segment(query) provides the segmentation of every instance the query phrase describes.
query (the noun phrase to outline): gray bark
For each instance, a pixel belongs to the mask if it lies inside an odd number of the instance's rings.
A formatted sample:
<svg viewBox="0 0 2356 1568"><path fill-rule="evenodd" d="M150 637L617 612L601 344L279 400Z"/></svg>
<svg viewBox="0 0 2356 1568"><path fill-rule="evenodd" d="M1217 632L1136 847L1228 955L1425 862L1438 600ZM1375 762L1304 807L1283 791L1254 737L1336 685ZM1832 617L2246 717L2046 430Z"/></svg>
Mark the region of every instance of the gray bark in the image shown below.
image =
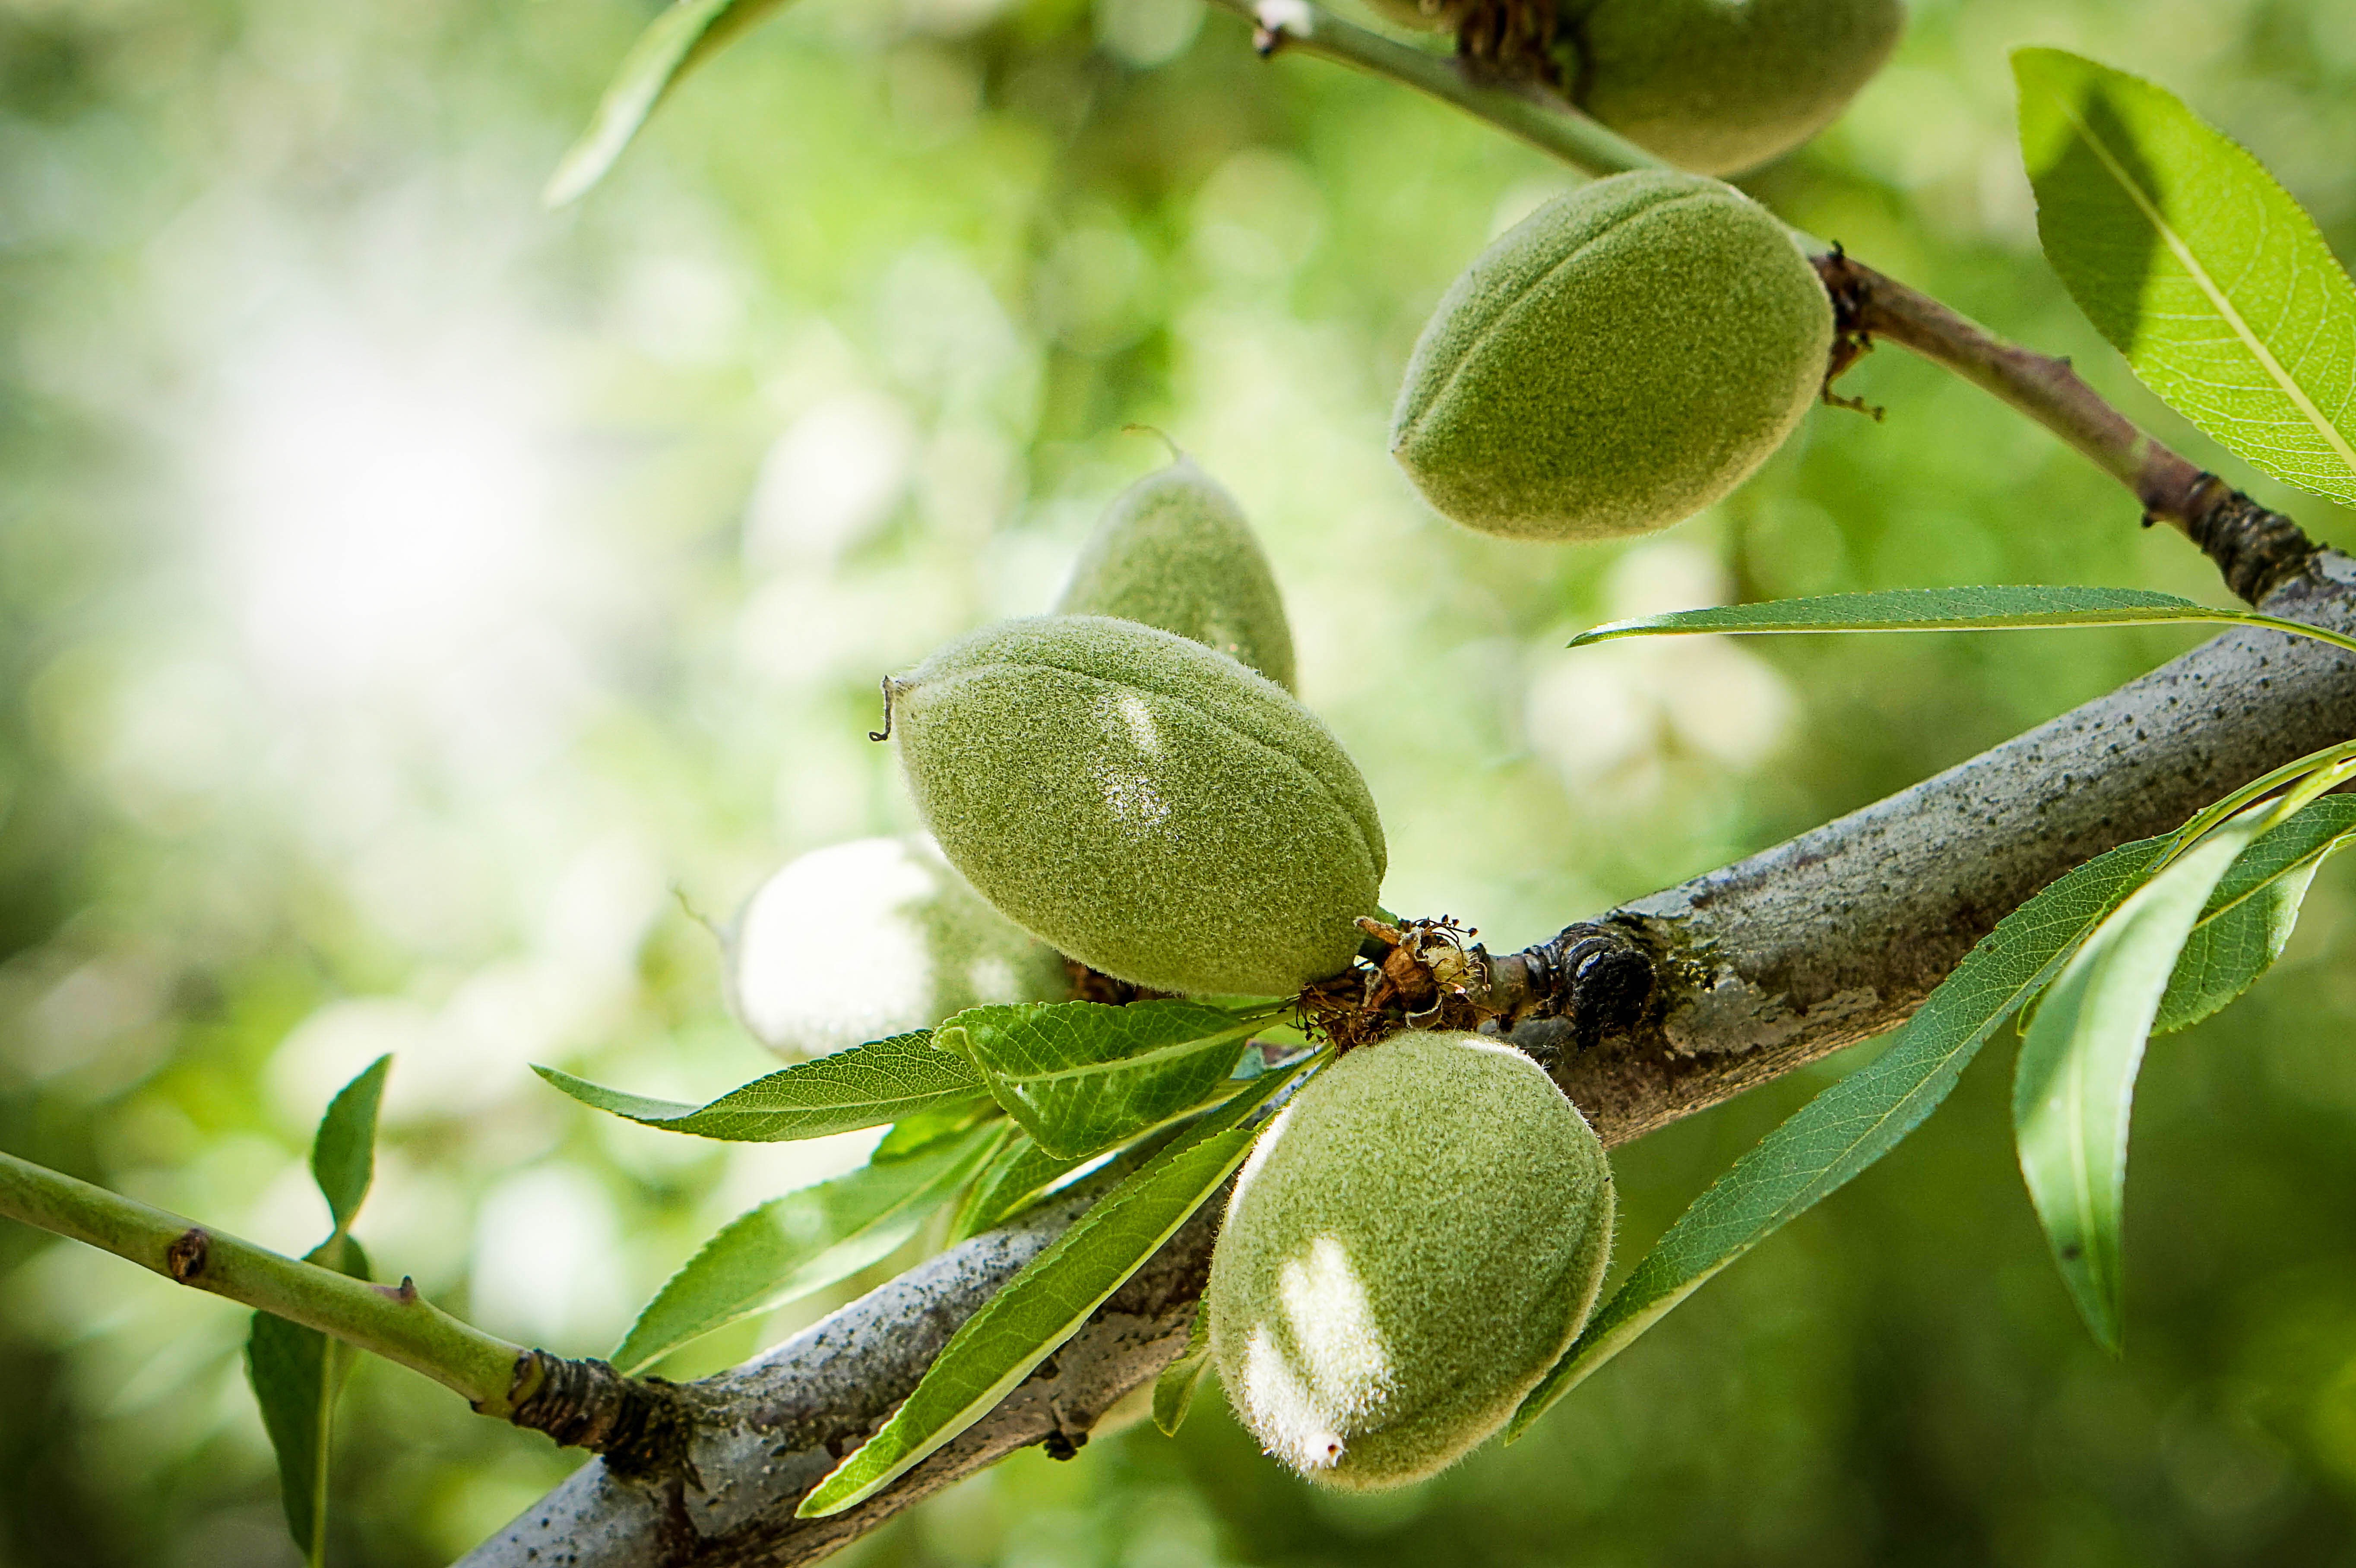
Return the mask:
<svg viewBox="0 0 2356 1568"><path fill-rule="evenodd" d="M1888 799L1744 860L1601 916L1640 937L1661 968L1655 1004L1640 1025L1559 1064L1558 1081L1616 1145L1901 1023L1996 921L2065 870L2119 843L2169 830L2233 787L2304 753L2356 735L2356 659L2287 635L2240 630L2211 641L2136 682ZM828 1520L795 1520L797 1500L903 1400L954 1328L1070 1220L1068 1206L938 1255L748 1364L694 1386L693 1481L622 1478L596 1459L469 1557L463 1568L791 1564L814 1561L937 1489L1051 1435L1076 1445L1113 1405L1143 1387L1183 1347L1205 1274L1215 1222L1206 1208L1066 1347L983 1421L866 1506ZM2327 552L2266 600L2269 613L2342 628L2356 625L2356 560ZM1543 1045L1547 1024L1516 1036Z"/></svg>

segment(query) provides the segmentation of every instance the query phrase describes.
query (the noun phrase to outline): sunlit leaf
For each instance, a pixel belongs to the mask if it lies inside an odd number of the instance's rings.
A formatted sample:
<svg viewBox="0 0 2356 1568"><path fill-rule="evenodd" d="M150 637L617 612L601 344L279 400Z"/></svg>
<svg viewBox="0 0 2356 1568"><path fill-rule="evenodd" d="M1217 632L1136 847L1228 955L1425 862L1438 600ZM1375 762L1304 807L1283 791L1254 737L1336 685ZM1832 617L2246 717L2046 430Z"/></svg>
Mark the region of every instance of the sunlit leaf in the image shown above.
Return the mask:
<svg viewBox="0 0 2356 1568"><path fill-rule="evenodd" d="M870 1043L783 1069L700 1106L637 1095L595 1084L547 1066L534 1067L544 1080L585 1104L653 1127L726 1141L781 1141L809 1138L901 1121L985 1092L978 1072L956 1053L933 1049L930 1031L919 1031Z"/></svg>
<svg viewBox="0 0 2356 1568"><path fill-rule="evenodd" d="M2278 959L2295 926L2302 901L2322 859L2356 836L2356 799L2337 795L2315 802L2249 847L2218 884L2180 954L2151 1031L2157 1035L2201 1022L2241 996Z"/></svg>
<svg viewBox="0 0 2356 1568"><path fill-rule="evenodd" d="M1166 1435L1175 1435L1184 1421L1197 1389L1210 1364L1209 1330L1209 1307L1206 1301L1198 1303L1185 1349L1157 1378L1152 1397L1152 1418L1158 1429Z"/></svg>
<svg viewBox="0 0 2356 1568"><path fill-rule="evenodd" d="M1511 1441L1574 1387L1728 1264L1874 1163L1927 1118L1949 1093L1977 1051L2002 1023L2051 980L2085 935L2143 880L2169 843L2156 837L2115 848L2065 875L2002 920L1931 995L1879 1057L1823 1091L1747 1153L1697 1200L1633 1269L1563 1358L1520 1407L1506 1431Z"/></svg>
<svg viewBox="0 0 2356 1568"><path fill-rule="evenodd" d="M2023 585L1986 585L1846 593L1676 612L1610 624L1578 635L1568 646L1578 647L1628 636L1691 634L1910 632L2031 629L2169 624L2229 624L2269 627L2356 649L2356 643L2336 633L2244 609L2207 607L2169 594L2130 589Z"/></svg>
<svg viewBox="0 0 2356 1568"><path fill-rule="evenodd" d="M2166 89L2063 51L2037 48L2014 54L2023 154L2039 204L2039 229L2047 256L2087 316L2158 395L2206 432L2265 472L2345 503L2356 502L2356 291L2311 219L2248 152L2202 122Z"/></svg>
<svg viewBox="0 0 2356 1568"><path fill-rule="evenodd" d="M926 1143L924 1147L762 1203L723 1228L670 1278L645 1309L609 1360L623 1373L634 1376L694 1339L819 1290L887 1256L908 1240L932 1213L986 1164L1012 1130L1001 1121Z"/></svg>
<svg viewBox="0 0 2356 1568"><path fill-rule="evenodd" d="M2200 840L2121 903L2071 958L2040 1000L2024 1035L2015 1082L2014 1116L2020 1162L2036 1208L2070 1292L2100 1343L2116 1351L2122 1326L2121 1218L2133 1087L2152 1023L2188 934L2222 878L2263 826L2262 807Z"/></svg>
<svg viewBox="0 0 2356 1568"><path fill-rule="evenodd" d="M1241 1165L1258 1129L1248 1120L1255 1110L1298 1076L1297 1071L1268 1073L1150 1160L1075 1221L953 1335L915 1391L873 1438L841 1462L798 1506L798 1517L821 1517L847 1509L882 1488L988 1413L1094 1313Z"/></svg>
<svg viewBox="0 0 2356 1568"><path fill-rule="evenodd" d="M280 1469L283 1509L291 1533L308 1564L324 1563L333 1405L356 1353L318 1331L258 1311L253 1314L246 1350L247 1369ZM305 1260L363 1280L369 1276L367 1254L348 1232L372 1181L374 1147L381 1093L391 1058L380 1057L334 1096L315 1136L310 1166L331 1211L334 1228L328 1237Z"/></svg>
<svg viewBox="0 0 2356 1568"><path fill-rule="evenodd" d="M677 0L643 30L610 81L587 127L563 156L542 194L550 208L569 204L594 186L609 170L670 90L691 70L780 7L786 0Z"/></svg>
<svg viewBox="0 0 2356 1568"><path fill-rule="evenodd" d="M936 1043L969 1060L981 1071L992 1093L1047 1155L1070 1160L1102 1152L1154 1125L1199 1106L1228 1082L1261 1015L1237 1015L1194 1002L1158 1000L1117 1007L1087 1002L981 1006L958 1014L936 1031Z"/></svg>

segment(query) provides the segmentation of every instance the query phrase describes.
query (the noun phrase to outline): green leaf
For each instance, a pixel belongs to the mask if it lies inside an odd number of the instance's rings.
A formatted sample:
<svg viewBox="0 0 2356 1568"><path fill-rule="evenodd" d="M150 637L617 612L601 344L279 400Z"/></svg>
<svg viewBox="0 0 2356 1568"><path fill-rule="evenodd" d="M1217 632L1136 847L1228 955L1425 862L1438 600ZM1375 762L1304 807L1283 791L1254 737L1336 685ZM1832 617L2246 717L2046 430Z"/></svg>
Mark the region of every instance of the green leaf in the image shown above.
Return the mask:
<svg viewBox="0 0 2356 1568"><path fill-rule="evenodd" d="M2202 122L2164 88L2061 50L2038 48L2014 54L2023 155L2038 198L2040 232L2048 258L2088 317L2154 391L2207 433L2265 472L2347 504L2356 499L2356 291L2310 218L2249 153Z"/></svg>
<svg viewBox="0 0 2356 1568"><path fill-rule="evenodd" d="M959 1012L936 1030L936 1044L975 1063L1001 1104L1049 1156L1067 1159L1084 1158L1116 1147L1139 1133L1201 1105L1227 1083L1263 1014L1244 1017L1191 1001L1156 1000L1118 1007L1087 1002L984 1006Z"/></svg>
<svg viewBox="0 0 2356 1568"><path fill-rule="evenodd" d="M1051 1186L1090 1162L1088 1158L1063 1159L1044 1152L1027 1133L1017 1132L974 1183L952 1224L949 1239L953 1243L998 1227L1030 1206Z"/></svg>
<svg viewBox="0 0 2356 1568"><path fill-rule="evenodd" d="M542 199L551 208L569 204L593 187L609 170L670 90L691 70L782 6L784 0L677 0L643 30L616 72L584 131L564 155L544 191Z"/></svg>
<svg viewBox="0 0 2356 1568"><path fill-rule="evenodd" d="M308 1564L324 1563L333 1403L356 1353L319 1332L258 1311L252 1317L246 1351L248 1371L280 1469L283 1508L290 1531ZM334 1096L315 1136L311 1163L316 1179L330 1208L334 1226L328 1238L306 1255L306 1261L365 1280L370 1272L365 1252L348 1232L372 1180L374 1147L381 1093L391 1058L379 1057Z"/></svg>
<svg viewBox="0 0 2356 1568"><path fill-rule="evenodd" d="M2015 1080L2014 1117L2021 1168L2066 1285L2097 1339L2115 1353L2121 1346L2121 1218L2132 1093L2147 1038L2186 940L2221 879L2262 827L2268 809L2261 806L2194 844L2119 905L2077 951L2040 1000L2024 1035Z"/></svg>
<svg viewBox="0 0 2356 1568"><path fill-rule="evenodd" d="M701 1106L654 1099L600 1086L551 1067L534 1067L548 1083L584 1104L649 1126L720 1140L765 1142L800 1139L901 1121L960 1099L969 1099L985 1087L979 1074L957 1055L932 1048L930 1031L918 1031L873 1042L781 1070Z"/></svg>
<svg viewBox="0 0 2356 1568"><path fill-rule="evenodd" d="M1184 1350L1157 1378L1152 1397L1152 1418L1157 1428L1165 1435L1174 1436L1185 1419L1197 1389L1210 1364L1209 1334L1209 1308L1207 1301L1198 1304Z"/></svg>
<svg viewBox="0 0 2356 1568"><path fill-rule="evenodd" d="M280 1472L283 1510L291 1534L307 1564L324 1563L333 1404L358 1353L317 1331L262 1312L252 1313L246 1352L247 1370ZM307 1254L306 1260L361 1279L369 1277L369 1263L358 1242L340 1235Z"/></svg>
<svg viewBox="0 0 2356 1568"><path fill-rule="evenodd" d="M1997 1028L2048 983L2087 933L2144 880L2170 841L2154 837L2115 848L2063 876L2002 920L1938 987L1880 1056L1823 1091L1740 1158L1697 1200L1638 1263L1553 1370L1526 1400L1506 1430L1511 1442L1574 1387L1724 1267L1877 1161L1929 1116Z"/></svg>
<svg viewBox="0 0 2356 1568"><path fill-rule="evenodd" d="M2151 1030L2157 1035L2197 1024L2240 997L2277 960L2296 923L2304 897L2321 861L2356 835L2356 800L2340 795L2316 801L2248 848L2217 886L2179 958Z"/></svg>
<svg viewBox="0 0 2356 1568"><path fill-rule="evenodd" d="M1573 648L1628 636L1691 634L1828 633L2035 629L2177 623L2244 624L2286 631L2356 650L2356 642L2337 633L2242 609L2208 607L2169 594L2130 589L2026 585L1986 585L1847 593L1684 611L1609 624L1579 635L1568 645Z"/></svg>
<svg viewBox="0 0 2356 1568"><path fill-rule="evenodd" d="M933 1108L901 1119L893 1125L870 1154L871 1162L884 1163L917 1154L944 1139L955 1137L988 1119L1000 1119L1001 1110L985 1092L965 1098L944 1101Z"/></svg>
<svg viewBox="0 0 2356 1568"><path fill-rule="evenodd" d="M768 1311L823 1288L887 1256L913 1236L928 1216L986 1165L1012 1129L997 1121L948 1139L935 1139L918 1150L772 1200L729 1222L670 1278L643 1311L610 1360L624 1375L637 1375L680 1346L744 1317Z"/></svg>
<svg viewBox="0 0 2356 1568"><path fill-rule="evenodd" d="M381 1056L335 1095L316 1134L311 1160L316 1181L329 1205L337 1234L347 1232L366 1196L372 1179L375 1135L382 1090L391 1059L389 1054Z"/></svg>
<svg viewBox="0 0 2356 1568"><path fill-rule="evenodd" d="M1244 1159L1258 1129L1248 1119L1260 1105L1301 1074L1298 1070L1268 1073L1157 1155L1087 1211L958 1329L909 1397L869 1442L844 1459L800 1504L797 1517L824 1517L851 1508L879 1490L983 1416L1065 1341L1221 1186Z"/></svg>

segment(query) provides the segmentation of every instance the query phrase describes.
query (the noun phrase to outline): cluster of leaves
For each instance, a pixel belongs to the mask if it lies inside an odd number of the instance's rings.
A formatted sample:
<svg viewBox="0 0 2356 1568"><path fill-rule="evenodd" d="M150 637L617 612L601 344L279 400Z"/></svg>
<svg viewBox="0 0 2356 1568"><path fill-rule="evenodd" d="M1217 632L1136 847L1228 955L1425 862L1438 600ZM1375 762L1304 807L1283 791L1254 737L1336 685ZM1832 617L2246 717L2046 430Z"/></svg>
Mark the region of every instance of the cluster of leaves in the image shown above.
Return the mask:
<svg viewBox="0 0 2356 1568"><path fill-rule="evenodd" d="M2247 784L2169 836L2120 846L2063 877L2000 922L1874 1060L1809 1102L1708 1189L1631 1271L1512 1423L1508 1440L1715 1274L1885 1154L1938 1107L1978 1049L2008 1021L2020 1021L2013 1113L2020 1168L2067 1288L2095 1338L2115 1352L2123 1343L2122 1208L2133 1088L2147 1039L2204 1019L2243 994L2281 955L2318 865L2356 836L2356 800L2328 794L2356 773L2356 741L2316 752ZM2027 49L2015 56L2022 138L2047 254L2083 310L2152 389L2205 432L2268 474L2343 502L2356 497L2356 292L2308 216L2254 158L2160 88L2061 50ZM1596 628L1573 646L1641 635L1963 630L2216 622L2276 630L2356 652L2356 638L2276 617L2133 590L2004 586L1836 595L1675 613Z"/></svg>
<svg viewBox="0 0 2356 1568"><path fill-rule="evenodd" d="M952 1243L1006 1222L1057 1195L1087 1200L1087 1208L952 1337L907 1402L803 1501L805 1516L837 1513L873 1494L977 1421L1065 1341L1219 1189L1248 1154L1261 1110L1326 1061L1283 1021L1282 1005L1155 1000L1119 1007L1084 1001L986 1006L962 1011L939 1025L782 1069L699 1107L626 1094L543 1067L542 1076L583 1103L654 1127L732 1141L780 1141L891 1125L862 1169L763 1203L722 1229L649 1301L611 1360L635 1374L701 1335L820 1290L892 1253L942 1213Z"/></svg>

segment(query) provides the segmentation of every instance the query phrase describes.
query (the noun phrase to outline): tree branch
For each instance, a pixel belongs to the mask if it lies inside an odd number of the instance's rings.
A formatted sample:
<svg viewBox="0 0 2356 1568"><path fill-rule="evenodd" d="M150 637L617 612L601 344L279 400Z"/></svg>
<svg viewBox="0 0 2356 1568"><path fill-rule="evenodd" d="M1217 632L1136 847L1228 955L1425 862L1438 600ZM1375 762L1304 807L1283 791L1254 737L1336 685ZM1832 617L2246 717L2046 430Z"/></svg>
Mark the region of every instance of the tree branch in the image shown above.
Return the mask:
<svg viewBox="0 0 2356 1568"><path fill-rule="evenodd" d="M2062 873L2115 844L2169 830L2222 794L2295 757L2356 734L2356 657L2288 634L2250 630L2222 635L2133 683L1904 792L1750 859L1571 927L1558 958L1597 932L1649 959L1658 981L1634 1018L1582 1050L1577 1017L1526 1021L1515 1040L1558 1055L1556 1076L1611 1145L1624 1142L1899 1024L1997 919ZM796 1520L797 1500L905 1396L954 1328L1070 1220L1069 1205L937 1256L747 1365L694 1387L703 1413L688 1447L697 1480L626 1478L602 1461L589 1465L467 1559L464 1568L783 1565L812 1562L930 1493L1032 1442L1067 1451L1182 1349L1205 1275L1215 1222L1206 1208L1073 1339L986 1419L862 1509L829 1520ZM2340 628L2356 627L2356 560L2317 554L2265 602L2270 613Z"/></svg>

